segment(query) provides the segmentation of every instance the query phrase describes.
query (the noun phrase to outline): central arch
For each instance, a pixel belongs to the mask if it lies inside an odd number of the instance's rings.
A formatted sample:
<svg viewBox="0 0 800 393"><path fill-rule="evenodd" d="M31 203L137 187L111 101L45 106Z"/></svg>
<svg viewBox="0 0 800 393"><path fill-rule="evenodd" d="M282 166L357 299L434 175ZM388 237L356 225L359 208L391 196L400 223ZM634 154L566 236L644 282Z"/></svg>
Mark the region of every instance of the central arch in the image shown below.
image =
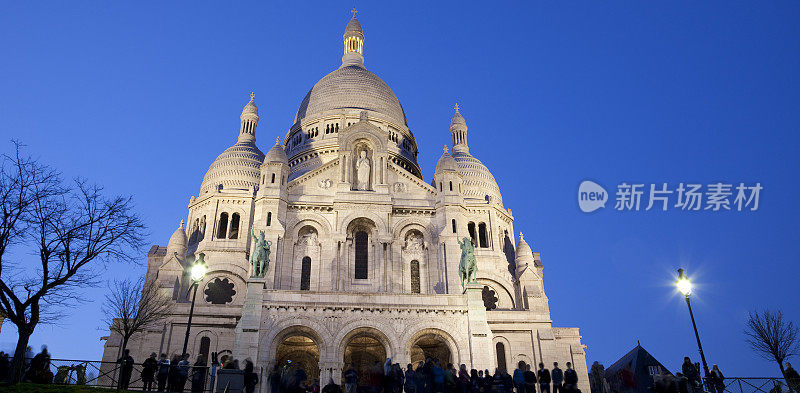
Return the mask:
<svg viewBox="0 0 800 393"><path fill-rule="evenodd" d="M342 343L343 364L342 371L344 372L352 365L359 376L359 386L363 386L369 384L372 379L371 375L377 372L382 372L383 364L387 358L388 350L388 341L383 333L373 328L365 327L355 329L346 335Z"/></svg>
<svg viewBox="0 0 800 393"><path fill-rule="evenodd" d="M413 365L419 364L427 359L438 360L440 365L444 366L453 362L453 357L450 346L450 342L446 336L442 332L437 329L425 329L414 336L409 345L409 359Z"/></svg>
<svg viewBox="0 0 800 393"><path fill-rule="evenodd" d="M307 383L319 378L320 372L319 366L320 356L320 348L318 335L312 330L303 326L294 326L286 329L276 337L277 345L275 352L275 358L276 364L282 367L288 366L291 371L301 369L305 371L308 376Z"/></svg>

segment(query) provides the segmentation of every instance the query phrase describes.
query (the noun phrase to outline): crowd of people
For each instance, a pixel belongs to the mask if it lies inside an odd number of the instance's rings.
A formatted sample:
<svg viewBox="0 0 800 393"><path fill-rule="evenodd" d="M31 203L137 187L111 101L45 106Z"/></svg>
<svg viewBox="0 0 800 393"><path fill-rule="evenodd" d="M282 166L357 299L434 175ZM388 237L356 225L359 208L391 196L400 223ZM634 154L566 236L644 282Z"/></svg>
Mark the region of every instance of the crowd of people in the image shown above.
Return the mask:
<svg viewBox="0 0 800 393"><path fill-rule="evenodd" d="M415 365L409 364L403 369L398 363L392 363L390 358L382 365L378 362L360 374L352 363L343 374L344 390L331 379L322 389L322 393L363 393L532 393L581 393L577 386L578 376L568 361L564 370L559 368L558 363L554 363L552 371L540 363L537 372L532 371L531 366L521 361L511 375L503 368L496 368L492 374L489 370L468 369L463 363L457 370L452 363L442 364L438 359L428 359ZM286 385L280 384L280 369L276 366L271 375L271 393L318 393L313 386L306 387L302 378L295 378Z"/></svg>
<svg viewBox="0 0 800 393"><path fill-rule="evenodd" d="M323 388L316 379L310 382L306 371L288 361L274 366L266 378L270 393L582 393L578 388L578 375L568 361L562 370L556 361L550 369L540 362L535 372L530 365L521 360L511 374L499 366L492 374L489 370L469 369L462 363L458 369L451 363L443 364L437 359L430 359L403 367L389 358L382 364L376 360L370 367L357 369L354 364L347 365L343 373L341 387L331 379ZM217 361L216 354L212 354L211 366L203 355L198 355L192 364L188 355L173 355L171 359L165 354L152 353L140 365L141 390L182 393L188 387L192 393L207 391L214 383L215 369L238 370L245 393L253 393L259 381L253 362L247 359L242 370L237 359L224 359L222 365ZM697 365L685 356L681 371L673 375L664 370L653 378L654 383L652 390L656 393L724 393L726 389L725 376L715 363L704 381ZM23 382L48 384L61 381L51 370L51 356L45 346L37 355L28 346L24 359ZM136 363L127 348L118 361L117 389L129 390ZM796 392L800 391L800 374L786 362L784 375L789 387ZM9 354L0 351L0 381L10 377L11 363ZM776 393L781 392L781 387L776 385ZM85 382L85 366L81 379Z"/></svg>

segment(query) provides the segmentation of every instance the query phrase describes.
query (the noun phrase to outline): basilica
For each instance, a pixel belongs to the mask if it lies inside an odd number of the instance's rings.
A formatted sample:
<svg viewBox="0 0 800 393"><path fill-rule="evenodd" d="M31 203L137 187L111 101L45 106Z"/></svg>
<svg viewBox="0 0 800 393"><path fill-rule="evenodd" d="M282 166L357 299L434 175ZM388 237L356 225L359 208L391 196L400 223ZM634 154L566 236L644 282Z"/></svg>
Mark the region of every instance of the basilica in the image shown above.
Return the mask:
<svg viewBox="0 0 800 393"><path fill-rule="evenodd" d="M261 378L260 392L266 392L266 373L276 364L304 368L312 379L341 381L343 371L351 364L359 371L390 358L403 366L430 358L481 370L514 369L519 360L534 365L572 362L580 378L579 389L589 392L584 350L578 328L553 327L543 284L543 263L522 236L516 241L511 210L505 207L497 180L469 146L467 121L456 105L449 127L452 145L444 147L432 176L426 180L417 161L419 149L400 102L387 84L364 65L364 32L355 14L344 29L341 66L324 76L303 97L289 131L263 151L256 143L259 114L253 93L241 112L237 141L211 162L197 193L189 199L188 212L165 246L153 246L148 254L146 283L154 283L175 302L174 315L134 336L128 346L137 364L151 353L181 354L191 308L192 315L187 350L192 358L217 352L219 359L252 359ZM458 242L472 242L477 263L476 280L463 283L458 269L462 252ZM113 332L106 339L103 361L115 362L120 356L121 337ZM202 259L208 271L196 284L189 272L193 264ZM267 262L262 267L252 262L255 248L268 245ZM197 284L194 308L190 289Z"/></svg>

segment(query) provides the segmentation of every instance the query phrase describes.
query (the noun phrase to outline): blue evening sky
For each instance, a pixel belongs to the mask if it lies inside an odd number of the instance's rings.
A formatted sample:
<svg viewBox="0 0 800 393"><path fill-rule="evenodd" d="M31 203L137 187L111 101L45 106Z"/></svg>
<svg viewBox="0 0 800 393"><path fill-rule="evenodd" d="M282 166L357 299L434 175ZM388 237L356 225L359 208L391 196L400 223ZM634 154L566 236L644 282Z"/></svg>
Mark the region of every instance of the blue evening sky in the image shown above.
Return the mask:
<svg viewBox="0 0 800 393"><path fill-rule="evenodd" d="M674 371L685 354L698 356L685 304L671 286L677 267L685 267L699 285L693 304L709 362L716 363L730 376L778 375L775 365L757 358L745 344L742 331L747 312L758 307L782 309L788 318L800 323L800 298L797 291L800 257L798 159L800 112L800 2L757 2L407 2L35 2L6 2L0 15L0 152L9 153L13 137L27 144L28 151L72 177L81 175L105 186L109 193L132 194L149 228L148 243L166 245L214 157L236 141L240 111L254 89L261 118L256 136L263 152L289 128L302 98L315 82L340 65L342 32L355 4L365 31L365 65L388 83L402 103L420 148L419 161L429 182L443 145L451 141L448 128L454 102L458 102L468 123L471 152L495 173L506 207L513 209L515 226L541 255L554 326L580 327L589 363L598 360L609 366L638 342ZM592 179L613 193L618 183L717 183L762 183L759 211L614 211L613 200L603 209L586 215L577 206L577 186L583 179ZM54 326L39 326L32 340L34 346L47 343L56 357L100 359L102 349L99 305L105 288L84 291L90 300ZM120 265L106 277L142 274L146 248L138 266ZM0 349L12 348L17 334L12 324L2 326Z"/></svg>

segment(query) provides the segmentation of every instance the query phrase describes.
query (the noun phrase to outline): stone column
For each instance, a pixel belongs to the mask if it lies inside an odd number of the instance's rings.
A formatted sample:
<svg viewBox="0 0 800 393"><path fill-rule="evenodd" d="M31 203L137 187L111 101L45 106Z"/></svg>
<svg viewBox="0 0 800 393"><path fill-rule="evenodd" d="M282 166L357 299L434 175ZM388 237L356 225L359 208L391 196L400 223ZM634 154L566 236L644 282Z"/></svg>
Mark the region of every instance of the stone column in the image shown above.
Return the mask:
<svg viewBox="0 0 800 393"><path fill-rule="evenodd" d="M467 299L469 343L470 341L469 349L471 368L480 369L493 369L492 334L487 321L487 317L482 295L483 285L476 283L467 283L464 293Z"/></svg>
<svg viewBox="0 0 800 393"><path fill-rule="evenodd" d="M233 354L233 358L243 360L249 358L254 361L258 359L259 341L259 329L262 318L263 302L263 293L265 282L265 278L250 278L247 283L244 305L242 307L242 316L235 328L235 342Z"/></svg>

